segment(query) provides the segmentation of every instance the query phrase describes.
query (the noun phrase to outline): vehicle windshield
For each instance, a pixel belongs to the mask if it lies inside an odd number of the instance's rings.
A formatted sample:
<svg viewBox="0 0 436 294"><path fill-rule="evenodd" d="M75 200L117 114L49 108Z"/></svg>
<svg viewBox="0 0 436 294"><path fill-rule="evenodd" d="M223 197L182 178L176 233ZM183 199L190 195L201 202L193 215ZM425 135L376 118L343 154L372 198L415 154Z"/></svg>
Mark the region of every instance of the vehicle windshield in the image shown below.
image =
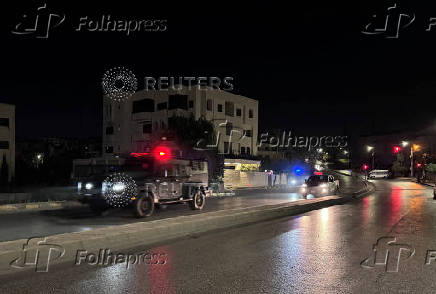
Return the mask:
<svg viewBox="0 0 436 294"><path fill-rule="evenodd" d="M131 172L136 173L140 172L142 176L143 175L151 175L154 173L153 164L153 159L149 158L130 158L126 159L124 164L116 167L116 171L123 172Z"/></svg>
<svg viewBox="0 0 436 294"><path fill-rule="evenodd" d="M307 181L307 185L310 186L316 186L320 184L318 183L328 182L328 176L326 175L318 175L316 176L311 176Z"/></svg>

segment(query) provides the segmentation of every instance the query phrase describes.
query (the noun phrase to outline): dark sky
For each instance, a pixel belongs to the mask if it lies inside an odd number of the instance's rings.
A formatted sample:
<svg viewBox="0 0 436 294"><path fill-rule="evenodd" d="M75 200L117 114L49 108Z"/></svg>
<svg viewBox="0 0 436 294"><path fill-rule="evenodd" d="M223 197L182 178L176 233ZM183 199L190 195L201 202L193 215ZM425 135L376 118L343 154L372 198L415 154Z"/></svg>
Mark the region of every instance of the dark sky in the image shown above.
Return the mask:
<svg viewBox="0 0 436 294"><path fill-rule="evenodd" d="M436 6L407 2L396 2L398 8L391 18L394 23L397 13L415 15L415 21L408 27L402 29L398 39L385 38L392 30L380 35L365 35L360 33L376 13L378 22L383 21L388 7L395 3L386 1L363 1L359 3L313 2L297 5L289 1L278 2L270 1L248 2L242 5L234 1L173 3L173 1L119 1L115 4L87 1L62 4L58 1L12 1L2 4L0 19L1 66L0 71L0 102L17 104L17 136L92 136L101 134L101 77L106 70L116 66L124 66L134 71L141 85L143 76L234 76L235 93L258 99L260 104L260 125L261 129L282 128L301 133L317 133L329 135L341 133L346 125L348 130L357 133L366 133L372 130L382 132L419 128L423 125L435 124L436 70L436 25L433 31L426 32L430 17L436 17ZM109 13L113 19L167 19L167 30L163 32L136 32L127 37L125 32L75 32L81 16L96 20ZM10 32L22 19L22 14L34 15L37 7L46 2L51 13L66 14L65 22L50 30L48 39L38 39L33 35L15 35Z"/></svg>

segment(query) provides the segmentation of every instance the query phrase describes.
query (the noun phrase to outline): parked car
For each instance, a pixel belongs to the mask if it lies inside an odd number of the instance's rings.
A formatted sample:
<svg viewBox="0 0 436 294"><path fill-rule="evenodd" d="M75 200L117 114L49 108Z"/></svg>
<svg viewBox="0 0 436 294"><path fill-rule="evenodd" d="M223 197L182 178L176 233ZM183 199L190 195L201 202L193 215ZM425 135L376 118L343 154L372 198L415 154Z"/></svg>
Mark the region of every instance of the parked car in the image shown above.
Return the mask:
<svg viewBox="0 0 436 294"><path fill-rule="evenodd" d="M368 173L368 177L369 179L373 179L388 178L390 174L389 170L373 170Z"/></svg>

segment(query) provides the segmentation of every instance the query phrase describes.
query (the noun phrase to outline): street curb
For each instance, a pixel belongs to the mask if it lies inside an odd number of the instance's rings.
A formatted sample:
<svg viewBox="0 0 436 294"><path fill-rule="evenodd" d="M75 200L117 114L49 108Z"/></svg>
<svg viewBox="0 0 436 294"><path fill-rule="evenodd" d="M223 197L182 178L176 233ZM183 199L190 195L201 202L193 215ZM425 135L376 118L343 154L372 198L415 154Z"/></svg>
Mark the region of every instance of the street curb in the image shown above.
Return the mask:
<svg viewBox="0 0 436 294"><path fill-rule="evenodd" d="M20 203L0 205L0 214L7 214L24 212L44 210L52 210L66 208L82 207L84 205L79 202L75 201L51 201L47 202L36 202Z"/></svg>
<svg viewBox="0 0 436 294"><path fill-rule="evenodd" d="M90 253L98 254L100 249L110 249L110 252L128 254L128 251L158 243L191 235L225 229L304 213L314 210L335 205L342 204L352 201L355 197L325 196L327 197L292 202L287 204L264 205L254 207L233 209L158 220L113 226L87 231L68 233L50 236L46 237L46 244L54 244L62 246L65 250L65 255L60 259L51 262L50 265L65 264L75 265L77 250L86 250ZM20 268L14 268L9 265L14 260L24 256L23 245L27 243L26 239L0 242L0 274L12 274L24 270ZM39 248L35 244L27 246L26 250L35 252ZM27 269L35 270L34 266ZM368 189L363 194L369 193Z"/></svg>
<svg viewBox="0 0 436 294"><path fill-rule="evenodd" d="M375 190L375 184L371 182L367 181L364 181L365 186L366 187L361 190L353 193L352 198L357 199L362 198L367 195L374 192Z"/></svg>
<svg viewBox="0 0 436 294"><path fill-rule="evenodd" d="M416 180L412 180L412 182L422 185L424 185L430 187L435 188L435 186L428 183L424 183L422 182L418 183Z"/></svg>

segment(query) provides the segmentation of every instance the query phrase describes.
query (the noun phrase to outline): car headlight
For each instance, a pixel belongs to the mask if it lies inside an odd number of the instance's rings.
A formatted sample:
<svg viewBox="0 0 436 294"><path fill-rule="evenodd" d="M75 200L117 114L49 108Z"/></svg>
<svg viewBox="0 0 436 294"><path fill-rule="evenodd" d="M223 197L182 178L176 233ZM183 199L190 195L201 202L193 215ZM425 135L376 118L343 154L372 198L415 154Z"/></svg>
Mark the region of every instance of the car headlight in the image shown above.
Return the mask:
<svg viewBox="0 0 436 294"><path fill-rule="evenodd" d="M101 188L103 193L106 191L107 187L107 183L106 182L102 182L102 188Z"/></svg>
<svg viewBox="0 0 436 294"><path fill-rule="evenodd" d="M78 181L77 186L78 191L80 191L82 188L82 184L83 183L79 182Z"/></svg>
<svg viewBox="0 0 436 294"><path fill-rule="evenodd" d="M85 187L88 191L89 190L93 188L93 184L91 183L86 183Z"/></svg>
<svg viewBox="0 0 436 294"><path fill-rule="evenodd" d="M307 187L307 184L303 183L305 184L302 184L302 187Z"/></svg>
<svg viewBox="0 0 436 294"><path fill-rule="evenodd" d="M322 191L322 193L327 193L327 189L323 188Z"/></svg>
<svg viewBox="0 0 436 294"><path fill-rule="evenodd" d="M326 188L327 186L327 184L321 184L320 187L322 188Z"/></svg>
<svg viewBox="0 0 436 294"><path fill-rule="evenodd" d="M125 187L125 184L120 182L121 183L116 183L114 184L112 189L113 189L114 192L119 193L123 191L124 191Z"/></svg>

